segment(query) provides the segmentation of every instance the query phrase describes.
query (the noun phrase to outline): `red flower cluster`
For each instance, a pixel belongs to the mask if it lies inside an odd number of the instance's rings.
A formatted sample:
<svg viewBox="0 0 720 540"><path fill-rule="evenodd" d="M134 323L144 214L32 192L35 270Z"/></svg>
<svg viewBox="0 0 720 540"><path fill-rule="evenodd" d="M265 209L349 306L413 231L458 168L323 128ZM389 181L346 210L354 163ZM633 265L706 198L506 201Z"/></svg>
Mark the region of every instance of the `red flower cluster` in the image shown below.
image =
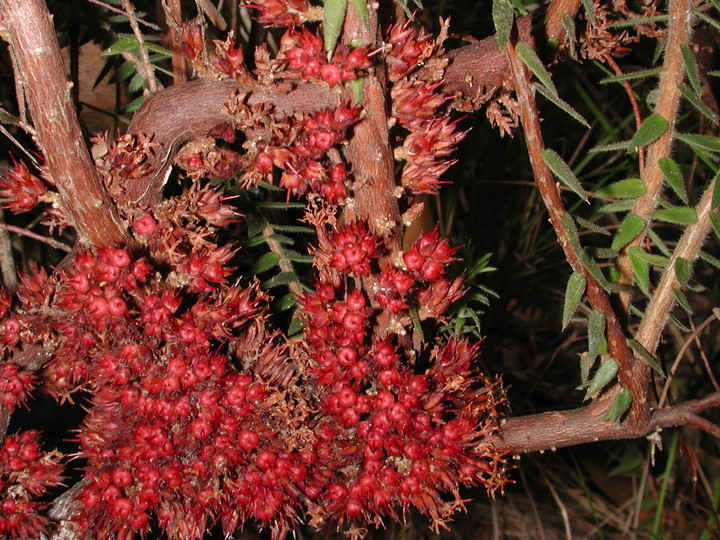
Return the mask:
<svg viewBox="0 0 720 540"><path fill-rule="evenodd" d="M395 149L395 158L406 161L401 177L401 184L412 193L436 193L440 183L439 179L456 161L446 159L467 133L457 131L457 121L452 121L446 116L440 116L441 107L451 98L440 90L441 80L439 76L435 80L417 76L420 64L432 62L442 51L441 40L435 41L421 29L417 31L407 21L391 27L388 38L388 74L393 83L391 91L393 117L409 132L402 146Z"/></svg>
<svg viewBox="0 0 720 540"><path fill-rule="evenodd" d="M378 256L378 239L369 233L362 222L357 222L346 226L333 233L332 238L333 250L330 265L340 271L347 271L351 276L368 275L370 271L370 263L372 259Z"/></svg>
<svg viewBox="0 0 720 540"><path fill-rule="evenodd" d="M0 364L0 406L13 411L19 404L23 404L32 390L35 386L36 382L35 378L32 373L12 363ZM7 325L6 323L5 335L7 335ZM13 337L11 341L18 339L17 337Z"/></svg>
<svg viewBox="0 0 720 540"><path fill-rule="evenodd" d="M0 182L0 203L2 203L2 208L9 209L13 212L18 213L27 212L36 206L44 197L48 192L46 184L39 178L32 174L24 163L15 161L13 157L13 167L9 169Z"/></svg>
<svg viewBox="0 0 720 540"><path fill-rule="evenodd" d="M302 24L308 20L315 20L317 16L307 0L251 0L251 2L246 2L247 7L255 9L259 11L257 19L261 23L269 26L286 27L294 26Z"/></svg>
<svg viewBox="0 0 720 540"><path fill-rule="evenodd" d="M26 431L6 436L0 447L0 536L4 538L23 540L29 538L38 538L46 529L49 521L41 513L47 504L34 500L48 493L50 487L60 485L62 478L62 466L59 462L60 456L57 452L43 453L39 443L39 433L34 431Z"/></svg>
<svg viewBox="0 0 720 540"><path fill-rule="evenodd" d="M315 80L324 80L331 88L341 82L345 82L356 79L372 65L366 48L357 48L353 49L343 45L337 46L330 61L324 50L322 37L304 27L298 30L291 29L286 32L281 39L280 48L277 59L287 63L287 69L283 76L292 79Z"/></svg>
<svg viewBox="0 0 720 540"><path fill-rule="evenodd" d="M436 284L449 282L442 276L455 251L434 232L420 238L404 257L409 273L397 268L385 268L379 275L374 305L358 288L350 289L349 276L370 274L356 269L348 260L360 259L362 241L370 244L373 255L380 241L367 233L364 226L353 223L328 236L335 274L326 272L314 291L298 299L306 322L304 346L314 383L319 385L322 411L315 451L333 473L317 503L322 507L314 512L315 525L326 521L359 525L389 516L397 519L413 506L439 524L460 506L459 485L487 484L491 490L500 486L504 468L503 457L484 452L479 442L493 431L497 410L505 398L497 383L479 375L471 366L478 349L463 340L453 339L432 349L421 363L428 368L413 367L404 354L399 339L405 332L411 306L426 314L442 315ZM389 316L406 322L382 340L375 334L376 320ZM444 501L439 492L453 492L455 501Z"/></svg>

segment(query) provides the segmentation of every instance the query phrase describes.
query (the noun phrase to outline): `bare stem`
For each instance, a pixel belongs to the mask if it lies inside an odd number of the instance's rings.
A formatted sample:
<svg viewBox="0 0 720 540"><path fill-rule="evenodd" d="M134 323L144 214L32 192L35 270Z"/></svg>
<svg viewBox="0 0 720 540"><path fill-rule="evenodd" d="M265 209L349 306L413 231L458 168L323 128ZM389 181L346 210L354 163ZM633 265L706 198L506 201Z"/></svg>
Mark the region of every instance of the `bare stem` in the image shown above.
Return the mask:
<svg viewBox="0 0 720 540"><path fill-rule="evenodd" d="M136 64L138 68L142 73L148 82L149 90L154 93L162 87L155 76L154 69L149 59L149 55L148 50L145 44L143 35L139 27L136 17L130 17L129 22L135 36L138 41L141 61ZM122 0L123 6L127 13L132 16L136 12L130 0Z"/></svg>
<svg viewBox="0 0 720 540"><path fill-rule="evenodd" d="M37 135L37 140L59 192L63 206L73 220L81 242L101 246L126 243L127 237L112 202L105 191L83 139L66 76L51 16L43 0L4 0L0 5L16 70L15 75L24 91Z"/></svg>
<svg viewBox="0 0 720 540"><path fill-rule="evenodd" d="M635 339L650 353L654 354L662 332L667 322L670 311L675 301L674 288L679 286L675 269L678 258L682 258L693 262L706 238L711 226L710 214L715 211L712 207L712 196L716 179L710 183L697 207L698 222L688 226L676 247L669 262L662 275L659 283L646 309L644 317L638 329Z"/></svg>
<svg viewBox="0 0 720 540"><path fill-rule="evenodd" d="M484 441L494 447L497 451L515 454L527 453L607 440L617 440L644 437L659 428L666 428L689 424L700 425L697 414L720 405L720 391L698 400L690 400L675 406L656 410L649 417L647 422L634 426L628 423L621 424L605 421L604 416L610 403L607 399L587 407L566 411L556 411L507 419L495 434ZM711 423L704 421L701 428L714 434Z"/></svg>
<svg viewBox="0 0 720 540"><path fill-rule="evenodd" d="M575 252L564 224L565 209L552 173L542 157L544 145L538 112L528 71L517 54L513 44L508 43L507 51L515 89L520 107L520 115L530 160L536 183L549 214L550 221L554 229L567 260L575 272L582 273L586 276L588 300L593 308L602 311L606 318L608 343L611 355L620 363L619 377L623 386L632 392L633 401L628 417L628 422L635 427L645 425L649 417L648 388L649 368L636 359L629 347L619 320L603 288L584 266L581 261L581 254Z"/></svg>

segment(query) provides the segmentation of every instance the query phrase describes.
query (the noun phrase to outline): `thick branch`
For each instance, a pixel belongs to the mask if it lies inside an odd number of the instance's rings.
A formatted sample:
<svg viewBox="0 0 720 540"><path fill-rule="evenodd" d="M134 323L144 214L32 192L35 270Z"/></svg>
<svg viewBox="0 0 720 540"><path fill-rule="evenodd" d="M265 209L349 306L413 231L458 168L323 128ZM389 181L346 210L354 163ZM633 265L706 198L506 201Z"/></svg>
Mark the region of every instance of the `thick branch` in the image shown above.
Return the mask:
<svg viewBox="0 0 720 540"><path fill-rule="evenodd" d="M572 247L568 233L564 224L565 209L552 173L542 157L544 145L537 108L532 89L529 73L517 54L514 45L508 43L508 55L516 92L520 106L520 115L530 160L536 183L549 214L550 221L555 231L566 258L574 271L585 275L587 280L587 294L588 300L593 308L602 311L606 319L608 344L612 357L616 359L620 365L619 377L623 386L632 392L633 402L628 418L629 423L635 427L647 424L649 410L647 390L649 371L647 365L635 359L628 345L619 320L604 290L598 282L582 264L580 256Z"/></svg>
<svg viewBox="0 0 720 540"><path fill-rule="evenodd" d="M355 203L352 211L361 219L367 222L370 230L385 237L386 247L392 252L402 248L402 224L397 197L395 195L396 185L394 168L395 164L388 132L388 119L386 108L388 99L381 69L373 70L365 80L363 107L366 115L354 128L344 152L345 156L350 164L354 180L354 195ZM377 47L380 41L377 11L374 9L369 11L369 19L366 25L355 10L348 10L345 23L343 41L347 43L358 42L371 49Z"/></svg>
<svg viewBox="0 0 720 540"><path fill-rule="evenodd" d="M72 219L81 242L101 246L126 243L127 238L111 200L105 191L83 139L65 72L51 17L43 0L5 0L1 3L3 20L6 27L17 78L26 96L16 96L19 101L26 98L37 136L37 143L42 151L61 198L62 205Z"/></svg>
<svg viewBox="0 0 720 540"><path fill-rule="evenodd" d="M151 174L128 181L125 185L125 194L118 204L129 205L151 205L161 201L164 182L176 151L186 142L196 137L205 136L211 129L219 124L233 121L226 106L234 92L249 93L248 104L272 103L277 110L289 114L296 112L311 112L338 105L340 99L328 89L309 83L303 84L288 93L282 93L275 89L265 88L250 88L235 81L203 81L199 80L166 88L150 96L143 106L135 115L127 131L135 135L143 133L152 137L155 155Z"/></svg>
<svg viewBox="0 0 720 540"><path fill-rule="evenodd" d="M603 420L610 400L605 400L583 408L566 411L556 411L507 419L495 434L483 442L499 451L512 454L527 453L607 440L633 439L645 436L660 428L667 428L691 423L698 424L692 416L713 407L720 405L720 393L715 393L699 400L691 400L672 407L660 409L654 412L645 423L634 426L628 423L615 423Z"/></svg>

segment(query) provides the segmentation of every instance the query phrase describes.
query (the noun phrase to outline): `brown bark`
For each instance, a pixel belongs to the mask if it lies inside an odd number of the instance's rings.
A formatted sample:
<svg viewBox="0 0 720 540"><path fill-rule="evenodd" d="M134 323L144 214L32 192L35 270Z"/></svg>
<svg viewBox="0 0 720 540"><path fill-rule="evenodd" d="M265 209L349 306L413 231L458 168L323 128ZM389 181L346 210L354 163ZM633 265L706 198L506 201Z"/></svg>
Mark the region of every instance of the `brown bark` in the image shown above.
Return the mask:
<svg viewBox="0 0 720 540"><path fill-rule="evenodd" d="M128 239L111 200L105 190L83 139L71 93L72 87L67 80L51 16L43 0L3 0L2 5L3 22L7 30L16 76L26 96L17 96L18 101L26 99L36 133L37 143L42 151L61 198L62 205L73 221L81 243L102 246L126 243Z"/></svg>
<svg viewBox="0 0 720 540"><path fill-rule="evenodd" d="M531 165L537 186L549 215L550 220L568 262L574 271L585 275L587 282L586 292L588 300L593 309L599 310L606 316L606 334L610 353L620 366L618 377L624 387L631 391L633 398L627 421L637 430L648 423L649 415L648 388L649 366L635 358L627 342L620 321L611 304L608 296L600 284L583 265L580 253L575 252L564 222L566 212L554 176L545 162L542 154L545 149L537 107L531 85L529 72L515 51L515 45L508 42L508 55L516 92L520 108L520 115Z"/></svg>
<svg viewBox="0 0 720 540"><path fill-rule="evenodd" d="M610 422L604 419L609 400L605 400L583 408L566 411L555 411L507 419L493 436L485 439L484 444L489 444L499 452L512 454L527 453L607 440L631 439L646 436L657 429L673 427L691 423L711 432L718 427L694 421L693 416L710 408L720 405L720 393L715 393L699 400L690 400L674 406L654 411L646 423L634 426L627 423L622 424Z"/></svg>
<svg viewBox="0 0 720 540"><path fill-rule="evenodd" d="M311 112L335 106L339 103L338 97L325 88L310 83L302 84L288 93L283 93L271 88L250 88L235 81L205 81L200 80L169 87L150 96L134 117L128 128L128 133L136 135L143 133L149 136L154 144L154 161L151 174L126 182L124 196L117 202L124 205L153 205L161 200L164 182L176 151L186 142L196 137L205 136L211 129L219 124L233 121L226 106L234 92L249 92L248 104L273 103L276 110L289 114L296 112Z"/></svg>

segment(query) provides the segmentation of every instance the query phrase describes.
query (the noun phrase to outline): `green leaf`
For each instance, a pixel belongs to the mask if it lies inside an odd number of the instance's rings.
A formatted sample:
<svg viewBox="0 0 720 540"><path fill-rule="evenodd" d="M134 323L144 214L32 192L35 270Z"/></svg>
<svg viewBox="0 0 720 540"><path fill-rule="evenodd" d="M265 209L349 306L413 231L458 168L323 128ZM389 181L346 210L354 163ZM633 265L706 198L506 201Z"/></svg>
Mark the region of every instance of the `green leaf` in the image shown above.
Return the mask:
<svg viewBox="0 0 720 540"><path fill-rule="evenodd" d="M0 124L10 124L15 125L19 123L19 118L13 115L7 111L2 107L0 107Z"/></svg>
<svg viewBox="0 0 720 540"><path fill-rule="evenodd" d="M611 246L611 250L620 250L629 243L641 233L645 226L645 220L635 214L628 214L620 225L613 239Z"/></svg>
<svg viewBox="0 0 720 540"><path fill-rule="evenodd" d="M584 388L588 387L588 380L590 371L595 363L595 359L591 359L587 352L581 354L580 358L581 380L581 385L577 388L578 390Z"/></svg>
<svg viewBox="0 0 720 540"><path fill-rule="evenodd" d="M516 51L521 60L522 60L539 81L557 97L558 92L549 73L545 68L542 62L533 49L526 44L521 42L516 45Z"/></svg>
<svg viewBox="0 0 720 540"><path fill-rule="evenodd" d="M630 141L620 141L620 142L598 145L590 149L589 153L613 152L617 152L623 150L627 150L630 143Z"/></svg>
<svg viewBox="0 0 720 540"><path fill-rule="evenodd" d="M709 264L719 269L720 269L720 260L709 254L705 251L702 250L698 252L698 256L703 260Z"/></svg>
<svg viewBox="0 0 720 540"><path fill-rule="evenodd" d="M542 154L543 159L550 169L562 182L579 196L586 202L588 202L588 198L575 174L573 172L558 153L551 149L545 149Z"/></svg>
<svg viewBox="0 0 720 540"><path fill-rule="evenodd" d="M593 27L595 26L596 20L596 14L595 5L592 0L582 0L582 3L589 21Z"/></svg>
<svg viewBox="0 0 720 540"><path fill-rule="evenodd" d="M646 187L641 178L630 178L619 181L604 187L596 191L594 195L596 197L603 197L623 199L628 198L636 198L646 193Z"/></svg>
<svg viewBox="0 0 720 540"><path fill-rule="evenodd" d="M140 44L137 38L133 36L128 36L120 39L102 52L102 56L108 56L115 55L119 54L123 52L128 52L134 50L138 48Z"/></svg>
<svg viewBox="0 0 720 540"><path fill-rule="evenodd" d="M720 31L720 22L707 15L701 11L696 9L692 9L693 14L707 23L718 31Z"/></svg>
<svg viewBox="0 0 720 540"><path fill-rule="evenodd" d="M609 28L624 28L639 25L652 24L658 22L666 22L670 19L668 15L654 15L656 16L642 17L620 20L609 25Z"/></svg>
<svg viewBox="0 0 720 540"><path fill-rule="evenodd" d="M718 176L717 174L713 181L713 191L711 201L711 210L713 211L720 206L720 182L718 182Z"/></svg>
<svg viewBox="0 0 720 540"><path fill-rule="evenodd" d="M293 272L282 272L261 284L263 288L268 289L279 286L288 284L293 282L298 281L298 276Z"/></svg>
<svg viewBox="0 0 720 540"><path fill-rule="evenodd" d="M579 216L575 216L575 220L576 220L578 224L584 227L589 230L602 235L611 236L611 233L602 227L583 218Z"/></svg>
<svg viewBox="0 0 720 540"><path fill-rule="evenodd" d="M607 77L599 81L601 84L605 84L621 82L634 80L646 78L658 75L664 70L660 67L650 69L627 73L620 75L615 75Z"/></svg>
<svg viewBox="0 0 720 540"><path fill-rule="evenodd" d="M635 280L642 291L649 296L649 265L647 261L638 255L639 252L645 252L640 247L630 247L628 250L629 259L632 267Z"/></svg>
<svg viewBox="0 0 720 540"><path fill-rule="evenodd" d="M700 96L696 94L693 90L686 85L680 84L678 88L687 101L693 105L696 109L713 123L716 124L720 123L716 114L704 104Z"/></svg>
<svg viewBox="0 0 720 540"><path fill-rule="evenodd" d="M314 234L315 232L314 227L303 225L288 225L274 224L272 230L280 232L293 233Z"/></svg>
<svg viewBox="0 0 720 540"><path fill-rule="evenodd" d="M678 288L674 288L673 293L677 302L687 313L692 315L693 311L688 300L686 296L682 290Z"/></svg>
<svg viewBox="0 0 720 540"><path fill-rule="evenodd" d="M660 137L669 127L668 121L662 116L658 114L653 114L644 120L640 127L631 140L627 152L634 152L639 148L645 146Z"/></svg>
<svg viewBox="0 0 720 540"><path fill-rule="evenodd" d="M578 233L576 225L571 214L565 212L562 217L562 223L568 237L568 241L575 252L579 254L584 251L580 242Z"/></svg>
<svg viewBox="0 0 720 540"><path fill-rule="evenodd" d="M676 208L660 209L656 210L650 213L650 216L654 219L665 222L684 225L697 223L698 217L695 208L689 207L674 207Z"/></svg>
<svg viewBox="0 0 720 540"><path fill-rule="evenodd" d="M688 204L688 199L682 174L679 165L672 159L668 157L658 160L658 164L668 184L680 199L686 204Z"/></svg>
<svg viewBox="0 0 720 540"><path fill-rule="evenodd" d="M593 361L599 352L600 346L604 339L606 322L605 314L601 311L593 308L588 319L588 354Z"/></svg>
<svg viewBox="0 0 720 540"><path fill-rule="evenodd" d="M128 85L128 90L130 93L134 93L140 90L146 86L147 80L144 75L139 72L136 72L131 79Z"/></svg>
<svg viewBox="0 0 720 540"><path fill-rule="evenodd" d="M132 113L138 110L143 104L146 96L142 95L127 104L123 107L123 113Z"/></svg>
<svg viewBox="0 0 720 540"><path fill-rule="evenodd" d="M296 304L296 297L293 293L289 293L284 295L276 302L275 307L280 311L285 311L295 306Z"/></svg>
<svg viewBox="0 0 720 540"><path fill-rule="evenodd" d="M589 122L581 115L571 106L556 94L555 94L545 86L541 84L534 84L533 87L543 96L556 106L585 127L590 128Z"/></svg>
<svg viewBox="0 0 720 540"><path fill-rule="evenodd" d="M277 202L259 202L254 205L259 208L288 210L286 209L303 209L307 206L303 203L283 202L275 201Z"/></svg>
<svg viewBox="0 0 720 540"><path fill-rule="evenodd" d="M654 266L663 267L667 266L669 262L669 258L664 256L648 253L643 247L637 246L633 246L628 249L629 253L631 250L635 255L649 264Z"/></svg>
<svg viewBox="0 0 720 540"><path fill-rule="evenodd" d="M665 376L660 366L655 358L639 343L633 339L629 339L628 342L630 347L636 354L656 371L661 377L665 377Z"/></svg>
<svg viewBox="0 0 720 540"><path fill-rule="evenodd" d="M610 357L606 357L601 363L589 384L584 400L586 400L594 396L603 388L616 377L619 370L619 365L617 361Z"/></svg>
<svg viewBox="0 0 720 540"><path fill-rule="evenodd" d="M604 417L605 420L615 423L618 422L623 415L629 408L633 400L633 396L631 391L625 388L622 388L619 394L615 398L609 408Z"/></svg>
<svg viewBox="0 0 720 540"><path fill-rule="evenodd" d="M365 85L366 77L359 77L350 81L350 86L352 93L354 102L357 104L362 104L364 99L364 89Z"/></svg>
<svg viewBox="0 0 720 540"><path fill-rule="evenodd" d="M654 246L656 246L661 253L663 255L669 258L672 256L672 252L670 251L665 243L651 227L646 230L648 236L652 242Z"/></svg>
<svg viewBox="0 0 720 540"><path fill-rule="evenodd" d="M365 27L367 28L369 23L366 0L352 0L353 6L355 10L359 15Z"/></svg>
<svg viewBox="0 0 720 540"><path fill-rule="evenodd" d="M584 294L586 285L586 276L582 273L575 272L569 278L566 288L562 319L562 328L565 329L574 315L581 300Z"/></svg>
<svg viewBox="0 0 720 540"><path fill-rule="evenodd" d="M623 212L630 211L633 207L636 199L622 199L606 205L602 206L599 211L604 213L617 212Z"/></svg>
<svg viewBox="0 0 720 540"><path fill-rule="evenodd" d="M698 73L698 67L694 55L688 46L689 45L682 43L684 44L680 44L680 49L686 73L689 81L695 94L699 96L702 94L702 90Z"/></svg>
<svg viewBox="0 0 720 540"><path fill-rule="evenodd" d="M674 266L675 274L681 286L687 286L692 276L693 272L693 266L692 262L688 260L678 256L675 260Z"/></svg>
<svg viewBox="0 0 720 540"><path fill-rule="evenodd" d="M710 213L710 218L713 230L716 236L720 239L720 216L719 216L715 213Z"/></svg>
<svg viewBox="0 0 720 540"><path fill-rule="evenodd" d="M608 283L607 279L600 268L592 257L589 256L587 252L584 250L580 252L580 260L584 268L587 269L591 276L596 279L601 286L608 292L617 292L621 289L613 284Z"/></svg>
<svg viewBox="0 0 720 540"><path fill-rule="evenodd" d="M260 274L266 271L275 266L279 263L280 259L279 255L273 252L269 252L262 255L255 263L252 268L252 274Z"/></svg>
<svg viewBox="0 0 720 540"><path fill-rule="evenodd" d="M675 138L697 149L713 152L720 152L720 138L711 136L691 134L676 133Z"/></svg>
<svg viewBox="0 0 720 540"><path fill-rule="evenodd" d="M347 0L325 0L324 4L323 19L323 27L324 47L326 51L333 51L336 45L344 22L347 5Z"/></svg>
<svg viewBox="0 0 720 540"><path fill-rule="evenodd" d="M514 10L510 0L493 0L492 11L492 17L496 32L500 49L504 51L512 29L514 17Z"/></svg>
<svg viewBox="0 0 720 540"><path fill-rule="evenodd" d="M566 37L566 41L568 45L569 49L569 55L574 58L576 57L576 46L577 42L576 37L576 27L574 19L566 14L562 14L562 27L565 32Z"/></svg>

